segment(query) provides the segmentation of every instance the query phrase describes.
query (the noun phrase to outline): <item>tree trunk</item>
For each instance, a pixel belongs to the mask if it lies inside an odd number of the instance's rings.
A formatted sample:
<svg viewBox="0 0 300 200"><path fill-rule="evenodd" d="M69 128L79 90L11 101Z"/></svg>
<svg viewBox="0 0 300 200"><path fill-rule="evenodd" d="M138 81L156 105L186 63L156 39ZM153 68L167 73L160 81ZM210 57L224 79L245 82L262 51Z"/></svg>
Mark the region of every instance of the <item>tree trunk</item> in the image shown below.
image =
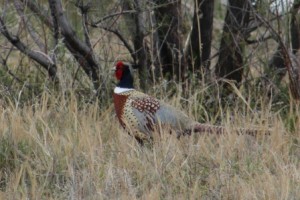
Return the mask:
<svg viewBox="0 0 300 200"><path fill-rule="evenodd" d="M136 58L135 63L139 66L138 69L140 82L140 86L142 90L146 91L148 90L149 82L149 72L150 62L149 49L144 41L146 33L145 27L146 21L142 11L145 7L145 2L142 0L125 0L123 6L124 4L124 10L133 10L137 11L133 13L125 16L127 20L127 26L132 34L132 39L134 47L134 58Z"/></svg>
<svg viewBox="0 0 300 200"><path fill-rule="evenodd" d="M290 29L291 35L291 40L293 53L296 54L300 48L300 19L299 12L300 2L294 4L291 17L291 31Z"/></svg>
<svg viewBox="0 0 300 200"><path fill-rule="evenodd" d="M158 0L154 2L156 2L157 6L154 10L156 22L159 27L157 27L157 44L156 46L160 49L157 49L159 58L158 57L158 61L162 70L163 75L170 79L174 78L174 75L177 80L181 80L183 75L182 70L184 66L182 52L182 48L181 25L181 0L174 1L170 0Z"/></svg>
<svg viewBox="0 0 300 200"><path fill-rule="evenodd" d="M242 78L244 63L243 64L244 41L245 33L249 22L250 12L250 8L251 6L249 0L229 0L227 12L223 29L222 37L220 46L219 55L218 61L216 67L216 72L217 76L228 79L236 81L237 83L241 82Z"/></svg>
<svg viewBox="0 0 300 200"><path fill-rule="evenodd" d="M300 99L300 18L299 14L300 10L300 2L299 0L294 3L291 16L291 31L290 29L291 35L292 51L291 55L292 69L293 74L291 75L290 76L290 86L293 97L298 100Z"/></svg>
<svg viewBox="0 0 300 200"><path fill-rule="evenodd" d="M210 62L211 45L212 37L213 22L214 6L214 0L195 0L194 12L192 29L190 37L185 52L186 58L190 71L200 71L202 66L209 68Z"/></svg>

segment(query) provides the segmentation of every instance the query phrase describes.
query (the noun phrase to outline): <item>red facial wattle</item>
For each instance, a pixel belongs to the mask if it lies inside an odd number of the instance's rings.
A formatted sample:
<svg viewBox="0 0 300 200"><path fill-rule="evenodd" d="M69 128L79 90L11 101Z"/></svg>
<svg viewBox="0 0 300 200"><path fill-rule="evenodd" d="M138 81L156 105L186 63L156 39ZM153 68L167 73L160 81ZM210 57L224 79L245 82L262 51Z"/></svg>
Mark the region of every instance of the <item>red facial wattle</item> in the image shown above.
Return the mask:
<svg viewBox="0 0 300 200"><path fill-rule="evenodd" d="M121 80L123 73L123 69L124 65L122 61L120 61L116 63L116 68L115 75L118 80Z"/></svg>
<svg viewBox="0 0 300 200"><path fill-rule="evenodd" d="M119 70L117 67L115 74L116 78L119 80L121 80L123 74L123 70L119 68Z"/></svg>

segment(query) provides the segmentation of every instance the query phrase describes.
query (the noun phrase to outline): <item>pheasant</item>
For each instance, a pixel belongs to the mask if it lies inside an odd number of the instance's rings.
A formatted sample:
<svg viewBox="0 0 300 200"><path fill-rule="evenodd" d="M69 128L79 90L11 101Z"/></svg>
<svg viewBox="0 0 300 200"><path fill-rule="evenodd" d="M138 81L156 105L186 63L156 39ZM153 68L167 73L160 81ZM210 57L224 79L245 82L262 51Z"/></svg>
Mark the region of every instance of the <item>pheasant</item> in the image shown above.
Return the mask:
<svg viewBox="0 0 300 200"><path fill-rule="evenodd" d="M177 137L195 132L206 133L214 133L218 134L225 133L225 128L221 126L217 126L199 123L191 119L187 115L171 106L155 98L134 89L133 85L132 66L121 61L118 61L114 69L116 77L119 82L115 88L113 96L116 115L121 125L139 141L148 140L152 138L152 133L156 130L163 126L168 126L177 133ZM241 130L239 131L252 135L256 135L257 130Z"/></svg>

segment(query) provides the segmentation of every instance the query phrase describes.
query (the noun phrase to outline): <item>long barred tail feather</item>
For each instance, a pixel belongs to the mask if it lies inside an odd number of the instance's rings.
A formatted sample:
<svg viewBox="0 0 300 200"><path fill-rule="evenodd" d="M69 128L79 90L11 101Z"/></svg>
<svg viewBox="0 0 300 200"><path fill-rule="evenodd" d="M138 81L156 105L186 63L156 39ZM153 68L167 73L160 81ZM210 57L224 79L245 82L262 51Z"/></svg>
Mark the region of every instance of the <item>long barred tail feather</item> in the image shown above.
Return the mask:
<svg viewBox="0 0 300 200"><path fill-rule="evenodd" d="M197 123L191 128L193 129L186 132L184 133L189 134L192 132L203 133L220 134L224 134L227 132L224 126L216 126L214 125ZM259 134L270 135L270 130L258 129L237 128L233 128L232 131L237 133L238 134L244 134L253 136L257 136Z"/></svg>
<svg viewBox="0 0 300 200"><path fill-rule="evenodd" d="M192 131L194 132L203 133L210 133L221 134L225 133L225 127L221 126L216 126L208 124L202 124L198 123L192 127Z"/></svg>

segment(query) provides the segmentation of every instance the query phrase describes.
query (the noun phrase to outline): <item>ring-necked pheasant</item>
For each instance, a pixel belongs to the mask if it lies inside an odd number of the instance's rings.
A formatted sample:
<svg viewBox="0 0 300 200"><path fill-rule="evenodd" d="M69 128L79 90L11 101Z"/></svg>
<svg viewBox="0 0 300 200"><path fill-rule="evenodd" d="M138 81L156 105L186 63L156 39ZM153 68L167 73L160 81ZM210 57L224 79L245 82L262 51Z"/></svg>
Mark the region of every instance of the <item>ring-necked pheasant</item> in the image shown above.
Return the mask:
<svg viewBox="0 0 300 200"><path fill-rule="evenodd" d="M155 129L166 125L176 131L178 138L182 135L189 134L192 132L211 133L215 133L219 134L225 132L225 128L221 126L215 126L206 124L202 124L190 119L187 115L171 106L155 98L134 89L133 85L132 66L121 61L116 63L115 69L115 75L119 82L114 90L114 103L116 114L122 126L131 134L140 141L151 138L152 134ZM239 129L238 132L240 132L252 135L256 135L258 131L256 130L247 130Z"/></svg>

